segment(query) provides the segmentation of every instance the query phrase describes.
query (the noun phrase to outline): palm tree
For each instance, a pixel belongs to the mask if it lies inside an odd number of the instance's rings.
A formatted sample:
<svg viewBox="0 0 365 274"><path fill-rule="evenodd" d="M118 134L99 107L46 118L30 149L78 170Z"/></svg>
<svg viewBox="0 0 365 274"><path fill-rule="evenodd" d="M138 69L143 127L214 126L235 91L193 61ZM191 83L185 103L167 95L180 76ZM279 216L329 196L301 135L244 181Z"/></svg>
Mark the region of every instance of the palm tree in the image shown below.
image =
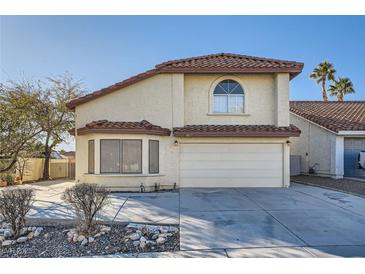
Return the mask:
<svg viewBox="0 0 365 274"><path fill-rule="evenodd" d="M309 77L315 80L316 80L317 84L321 84L322 86L322 95L323 101L328 101L328 99L326 89L326 81L328 80L332 81L335 79L335 75L336 71L333 66L334 65L328 62L329 61L325 61L321 63L317 65L317 66L313 71Z"/></svg>
<svg viewBox="0 0 365 274"><path fill-rule="evenodd" d="M341 101L341 103L344 99L344 95L352 93L355 93L355 91L353 87L353 84L350 79L346 77L344 78L339 77L337 81L336 79L333 84L329 87L330 94L331 96L335 96L337 97L337 101Z"/></svg>

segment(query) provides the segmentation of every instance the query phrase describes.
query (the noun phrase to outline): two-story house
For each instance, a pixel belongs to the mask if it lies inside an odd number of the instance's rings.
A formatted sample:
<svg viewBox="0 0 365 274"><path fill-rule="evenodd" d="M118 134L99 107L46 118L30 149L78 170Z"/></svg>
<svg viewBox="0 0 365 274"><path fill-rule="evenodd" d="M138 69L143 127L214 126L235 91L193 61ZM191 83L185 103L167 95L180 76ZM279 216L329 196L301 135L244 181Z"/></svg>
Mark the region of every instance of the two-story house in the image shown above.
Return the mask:
<svg viewBox="0 0 365 274"><path fill-rule="evenodd" d="M289 154L290 146L289 137L300 136L300 130L289 123L289 81L302 71L303 63L223 53L170 61L155 66L155 68L118 83L69 102L68 107L74 110L76 115L76 127L74 132L76 141L76 180L81 182L98 183L118 190L137 190L142 186L146 191L153 190L157 185L161 188L186 187L289 187Z"/></svg>

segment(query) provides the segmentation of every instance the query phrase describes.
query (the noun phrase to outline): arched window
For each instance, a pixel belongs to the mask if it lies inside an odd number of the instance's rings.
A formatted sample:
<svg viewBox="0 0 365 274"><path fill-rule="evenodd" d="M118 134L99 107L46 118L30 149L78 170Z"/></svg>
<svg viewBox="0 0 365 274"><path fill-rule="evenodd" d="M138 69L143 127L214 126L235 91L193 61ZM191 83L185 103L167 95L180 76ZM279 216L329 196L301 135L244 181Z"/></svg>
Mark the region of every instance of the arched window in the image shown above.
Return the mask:
<svg viewBox="0 0 365 274"><path fill-rule="evenodd" d="M231 80L223 80L215 87L213 95L214 97L214 113L244 113L244 92L241 86L237 81Z"/></svg>

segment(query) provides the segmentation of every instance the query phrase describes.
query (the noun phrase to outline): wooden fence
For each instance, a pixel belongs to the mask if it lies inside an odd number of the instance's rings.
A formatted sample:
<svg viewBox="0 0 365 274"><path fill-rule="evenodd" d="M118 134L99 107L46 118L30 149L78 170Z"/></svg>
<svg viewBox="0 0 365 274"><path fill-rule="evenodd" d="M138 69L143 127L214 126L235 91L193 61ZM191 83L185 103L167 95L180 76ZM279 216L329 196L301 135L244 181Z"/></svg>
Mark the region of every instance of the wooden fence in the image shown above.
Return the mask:
<svg viewBox="0 0 365 274"><path fill-rule="evenodd" d="M52 179L63 178L74 178L75 174L75 164L74 160L66 159L50 159L50 166L49 168L50 172L50 176ZM36 181L42 178L44 165L44 158L30 158L26 160L25 167L23 177L23 182L30 181Z"/></svg>

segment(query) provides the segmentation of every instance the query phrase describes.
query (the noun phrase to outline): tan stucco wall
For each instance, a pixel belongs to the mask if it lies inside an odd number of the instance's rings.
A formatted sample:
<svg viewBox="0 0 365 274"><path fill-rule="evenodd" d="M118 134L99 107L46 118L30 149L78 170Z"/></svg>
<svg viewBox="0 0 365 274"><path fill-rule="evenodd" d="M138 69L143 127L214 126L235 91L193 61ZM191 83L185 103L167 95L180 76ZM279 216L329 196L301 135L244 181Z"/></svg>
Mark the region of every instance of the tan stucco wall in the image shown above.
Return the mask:
<svg viewBox="0 0 365 274"><path fill-rule="evenodd" d="M179 187L179 153L181 144L194 143L199 143L201 144L208 143L276 143L283 144L284 157L284 180L283 185L289 186L289 146L286 144L287 138L185 138L165 137L141 135L102 134L91 134L76 137L76 181L80 182L97 183L111 188L115 190L134 191L138 191L142 182L147 191L153 190L155 183L159 184L164 188L172 188L175 182ZM100 139L142 139L142 174L125 175L121 174L100 174ZM148 174L148 139L160 140L160 174ZM95 174L87 174L88 170L88 140L95 139ZM175 140L178 141L178 145L174 144Z"/></svg>
<svg viewBox="0 0 365 274"><path fill-rule="evenodd" d="M146 188L154 186L156 182L161 185L166 185L166 188L171 188L176 181L177 183L176 170L176 159L178 159L178 148L173 144L174 138L163 136L141 135L127 134L129 135L115 134L90 134L76 137L76 181L92 183L98 183L113 188L120 188L120 190L139 190L137 189L142 183ZM100 174L100 139L142 139L142 174ZM160 159L159 174L149 174L148 169L148 140L159 140L159 147ZM95 140L95 174L88 174L88 140Z"/></svg>
<svg viewBox="0 0 365 274"><path fill-rule="evenodd" d="M290 123L288 118L289 74L282 73L277 75L267 74L225 75L211 74L207 75L187 74L165 74L157 75L76 107L76 129L92 121L104 119L112 121L140 121L144 119L154 124L169 128L191 124L268 124L286 126ZM228 78L237 80L243 87L245 91L245 113L236 115L212 114L212 93L215 86L218 82Z"/></svg>
<svg viewBox="0 0 365 274"><path fill-rule="evenodd" d="M300 137L290 138L291 144L291 155L301 155L301 173L307 174L310 166L311 167L318 162L316 169L319 175L330 176L336 176L336 135L308 121L301 118L294 114L290 114L290 122L300 128L301 132Z"/></svg>
<svg viewBox="0 0 365 274"><path fill-rule="evenodd" d="M92 121L105 119L111 121L140 121L145 119L152 123L163 127L170 128L192 124L267 124L283 126L288 126L288 117L289 74L248 74L244 75L192 74L163 74L154 76L76 107L76 128L79 128ZM144 136L140 135L119 135L105 134L76 136L76 181L106 184L111 187L126 186L138 186L142 183L146 186L152 186L156 183L171 185L179 181L179 147L172 144L176 139L172 137ZM89 139L95 139L95 165L98 172L99 156L99 139L107 139L110 138L143 139L143 153L148 153L148 139L160 139L160 145L161 175L148 175L147 161L143 161L143 175L113 175L87 174L87 147ZM245 113L241 115L212 115L211 110L212 92L215 86L219 81L228 78L235 79L242 85L245 91ZM279 142L284 144L288 138L176 138L182 142ZM289 150L286 144L284 150L285 185L289 185ZM143 159L148 159L148 154L144 155Z"/></svg>
<svg viewBox="0 0 365 274"><path fill-rule="evenodd" d="M94 100L76 107L76 129L92 121L105 119L111 121L140 121L144 119L152 123L164 127L171 128L173 121L173 106L172 102L175 95L176 101L180 101L183 88L182 74L163 74L157 75ZM176 126L181 126L181 113L183 113L183 104L176 103L174 106L176 111L175 120Z"/></svg>
<svg viewBox="0 0 365 274"><path fill-rule="evenodd" d="M277 81L276 76L263 74L253 75L248 74L244 75L198 75L192 74L190 75L185 75L185 124L271 124L273 125L277 123L277 102L284 105L284 111L280 111L278 115L288 115L288 109L283 102L284 100L288 105L288 93L289 79L286 74L282 74ZM225 115L212 113L212 93L215 86L219 81L232 78L237 81L243 86L245 93L245 114L241 115ZM277 83L279 81L280 93L279 100L276 100L276 93ZM284 118L279 119L281 125L288 124L288 120Z"/></svg>

